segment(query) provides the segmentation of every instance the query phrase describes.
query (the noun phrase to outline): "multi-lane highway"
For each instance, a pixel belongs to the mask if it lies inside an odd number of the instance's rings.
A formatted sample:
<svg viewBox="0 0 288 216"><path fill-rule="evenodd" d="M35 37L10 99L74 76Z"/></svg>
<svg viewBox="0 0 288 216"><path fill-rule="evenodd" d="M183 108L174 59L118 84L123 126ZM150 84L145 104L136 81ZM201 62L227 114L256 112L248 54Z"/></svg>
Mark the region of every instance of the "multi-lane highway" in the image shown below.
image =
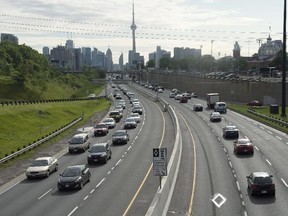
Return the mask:
<svg viewBox="0 0 288 216"><path fill-rule="evenodd" d="M209 116L212 110L207 110L205 102L197 98L192 98L186 103L181 103L169 97L169 89L157 95L168 102L175 112L179 122L182 139L182 151L178 175L171 200L167 210L167 215L269 215L287 215L288 209L286 203L288 180L286 156L288 152L288 139L287 135L228 110L227 114L222 114L222 122L210 123ZM132 90L142 103L144 110L141 120L136 129L128 130L131 139L127 145L112 146L112 158L106 165L93 165L89 166L92 176L91 181L81 190L61 192L57 190L57 180L62 170L69 165L76 164L86 164L87 152L80 154L70 154L63 150L63 156L59 157L59 171L44 179L29 180L25 178L8 190L0 191L0 201L1 215L124 215L145 215L159 186L159 178L154 176L152 170L152 148L166 147L170 158L175 138L174 126L168 112L163 112L160 104L150 100L139 92L139 88L148 91L152 91L142 87L126 86ZM273 175L276 186L276 197L251 197L247 190L247 175L254 171L266 171ZM222 128L227 125L236 125L240 131L240 137L248 137L254 145L255 151L254 156L236 156L233 152L233 140L223 139L222 134ZM123 119L114 129L110 130L107 136L99 137L91 137L92 143L109 141L114 131L123 127ZM193 112L194 103L202 103L204 110L200 112ZM126 101L126 109L123 116L129 116L131 109L128 99L123 95Z"/></svg>

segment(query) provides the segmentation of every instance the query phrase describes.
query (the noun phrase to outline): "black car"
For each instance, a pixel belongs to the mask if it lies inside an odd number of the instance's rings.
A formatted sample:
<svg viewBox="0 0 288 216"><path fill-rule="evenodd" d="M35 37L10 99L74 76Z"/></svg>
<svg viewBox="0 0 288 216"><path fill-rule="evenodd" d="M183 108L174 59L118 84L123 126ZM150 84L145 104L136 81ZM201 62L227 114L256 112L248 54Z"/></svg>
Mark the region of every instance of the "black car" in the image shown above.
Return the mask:
<svg viewBox="0 0 288 216"><path fill-rule="evenodd" d="M251 193L251 196L256 195L270 195L275 196L275 185L272 178L273 176L268 174L267 172L252 172L247 178L248 189Z"/></svg>
<svg viewBox="0 0 288 216"><path fill-rule="evenodd" d="M223 137L226 138L237 138L235 139L239 138L239 130L235 127L237 126L231 125L227 125L229 126L225 126L223 129Z"/></svg>
<svg viewBox="0 0 288 216"><path fill-rule="evenodd" d="M107 143L96 143L98 144L93 144L89 151L88 150L89 154L87 157L88 164L99 163L107 163L108 160L112 158L112 152L109 144Z"/></svg>
<svg viewBox="0 0 288 216"><path fill-rule="evenodd" d="M90 181L91 175L89 168L85 165L71 165L73 166L69 166L60 174L60 178L58 180L57 186L60 191L65 190L82 189L84 185Z"/></svg>
<svg viewBox="0 0 288 216"><path fill-rule="evenodd" d="M129 140L129 135L127 131L125 130L117 130L112 136L112 143L115 144L127 144Z"/></svg>
<svg viewBox="0 0 288 216"><path fill-rule="evenodd" d="M199 104L195 104L193 105L193 109L195 112L199 111L203 111L203 105L198 103Z"/></svg>

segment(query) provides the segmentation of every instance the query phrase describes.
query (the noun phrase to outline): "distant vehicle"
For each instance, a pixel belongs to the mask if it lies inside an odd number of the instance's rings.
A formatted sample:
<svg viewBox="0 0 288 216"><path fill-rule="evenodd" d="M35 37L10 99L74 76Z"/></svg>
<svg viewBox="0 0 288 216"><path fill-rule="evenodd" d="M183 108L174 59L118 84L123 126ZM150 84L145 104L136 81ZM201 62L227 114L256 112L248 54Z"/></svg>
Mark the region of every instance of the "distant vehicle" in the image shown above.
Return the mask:
<svg viewBox="0 0 288 216"><path fill-rule="evenodd" d="M135 105L134 107L133 105L132 113L137 113L141 115L142 115L143 111L141 106L137 105Z"/></svg>
<svg viewBox="0 0 288 216"><path fill-rule="evenodd" d="M108 125L107 124L103 122L104 123L101 123L97 124L94 128L94 136L105 135L107 135L109 131Z"/></svg>
<svg viewBox="0 0 288 216"><path fill-rule="evenodd" d="M251 141L249 139L245 138L240 138L236 141L234 141L234 153L237 154L249 154L253 155L254 153L254 148Z"/></svg>
<svg viewBox="0 0 288 216"><path fill-rule="evenodd" d="M275 188L275 184L272 179L273 175L270 175L266 172L253 172L248 176L246 176L247 180L248 188L249 192L250 190L251 196L258 195L268 195L275 196L276 189Z"/></svg>
<svg viewBox="0 0 288 216"><path fill-rule="evenodd" d="M191 99L192 97L191 93L187 91L183 93L182 96L183 97L188 98L186 99Z"/></svg>
<svg viewBox="0 0 288 216"><path fill-rule="evenodd" d="M123 115L122 114L119 110L114 110L109 113L109 117L110 117L114 118L116 122L119 122L121 119Z"/></svg>
<svg viewBox="0 0 288 216"><path fill-rule="evenodd" d="M239 130L235 127L237 126L232 125L228 125L224 127L223 130L223 137L226 138L239 138Z"/></svg>
<svg viewBox="0 0 288 216"><path fill-rule="evenodd" d="M130 117L134 118L137 123L140 123L141 122L141 118L139 113L131 113Z"/></svg>
<svg viewBox="0 0 288 216"><path fill-rule="evenodd" d="M249 106L262 106L262 103L257 100L253 100L249 102L246 104Z"/></svg>
<svg viewBox="0 0 288 216"><path fill-rule="evenodd" d="M169 95L169 98L175 98L175 93L171 92Z"/></svg>
<svg viewBox="0 0 288 216"><path fill-rule="evenodd" d="M198 95L194 92L192 92L191 95L192 98L198 98Z"/></svg>
<svg viewBox="0 0 288 216"><path fill-rule="evenodd" d="M31 163L31 164L26 171L26 177L29 179L39 177L49 177L52 172L56 172L58 169L58 161L56 158L52 157L39 157Z"/></svg>
<svg viewBox="0 0 288 216"><path fill-rule="evenodd" d="M130 117L129 117L125 119L124 124L124 129L128 129L135 128L137 127L137 123L135 119L136 118Z"/></svg>
<svg viewBox="0 0 288 216"><path fill-rule="evenodd" d="M108 160L112 158L112 152L109 144L107 143L97 143L92 145L88 152L89 152L88 156L87 157L88 164L101 163L107 163Z"/></svg>
<svg viewBox="0 0 288 216"><path fill-rule="evenodd" d="M114 118L107 118L102 122L105 123L108 127L109 129L114 128L116 126L116 122Z"/></svg>
<svg viewBox="0 0 288 216"><path fill-rule="evenodd" d="M122 114L123 112L123 106L118 104L118 105L115 106L115 110L117 110L121 112Z"/></svg>
<svg viewBox="0 0 288 216"><path fill-rule="evenodd" d="M158 91L158 93L163 93L163 89L161 88L159 88Z"/></svg>
<svg viewBox="0 0 288 216"><path fill-rule="evenodd" d="M95 94L91 94L87 97L90 99L95 99L96 97L96 95Z"/></svg>
<svg viewBox="0 0 288 216"><path fill-rule="evenodd" d="M187 98L182 96L179 101L181 103L187 103L188 101L188 99Z"/></svg>
<svg viewBox="0 0 288 216"><path fill-rule="evenodd" d="M89 139L88 134L84 133L80 133L73 136L69 142L69 148L68 146L69 152L69 153L80 152L78 151L85 152L87 148L88 149L89 149L90 143Z"/></svg>
<svg viewBox="0 0 288 216"><path fill-rule="evenodd" d="M182 98L182 94L176 94L175 99L176 100L180 100Z"/></svg>
<svg viewBox="0 0 288 216"><path fill-rule="evenodd" d="M58 185L57 183L58 190L62 191L63 190L82 189L85 184L89 182L91 178L91 174L89 168L86 166L88 165L72 165L74 166L69 166L66 168L64 170L60 176L60 177L58 180Z"/></svg>
<svg viewBox="0 0 288 216"><path fill-rule="evenodd" d="M202 104L198 103L193 105L193 110L196 111L203 111L203 107Z"/></svg>
<svg viewBox="0 0 288 216"><path fill-rule="evenodd" d="M220 113L218 112L212 112L210 115L210 122L221 122L222 118Z"/></svg>
<svg viewBox="0 0 288 216"><path fill-rule="evenodd" d="M122 98L121 94L117 93L115 97L117 99L122 99Z"/></svg>
<svg viewBox="0 0 288 216"><path fill-rule="evenodd" d="M127 131L128 130L117 130L112 136L112 144L127 144L129 140L129 135Z"/></svg>
<svg viewBox="0 0 288 216"><path fill-rule="evenodd" d="M220 101L220 97L219 93L207 93L206 95L207 107L211 109L213 109L215 104L215 103Z"/></svg>
<svg viewBox="0 0 288 216"><path fill-rule="evenodd" d="M227 113L227 104L224 102L215 102L214 109L215 112L223 113Z"/></svg>
<svg viewBox="0 0 288 216"><path fill-rule="evenodd" d="M124 100L120 99L122 100L119 100L118 105L121 105L123 109L123 111L126 107L126 104Z"/></svg>

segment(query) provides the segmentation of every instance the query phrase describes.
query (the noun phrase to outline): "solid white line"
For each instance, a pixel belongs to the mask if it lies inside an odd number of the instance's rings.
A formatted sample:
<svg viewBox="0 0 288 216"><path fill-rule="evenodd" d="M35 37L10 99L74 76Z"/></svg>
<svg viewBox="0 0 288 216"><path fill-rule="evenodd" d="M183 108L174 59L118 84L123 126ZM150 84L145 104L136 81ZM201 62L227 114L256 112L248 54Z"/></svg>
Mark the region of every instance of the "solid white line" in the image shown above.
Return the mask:
<svg viewBox="0 0 288 216"><path fill-rule="evenodd" d="M96 186L97 189L102 183L105 179L104 177Z"/></svg>
<svg viewBox="0 0 288 216"><path fill-rule="evenodd" d="M266 158L267 163L271 166L272 165L270 161L267 159Z"/></svg>
<svg viewBox="0 0 288 216"><path fill-rule="evenodd" d="M4 193L12 188L21 182L21 181L18 182L8 188L2 192L1 191L0 195L4 194ZM287 144L288 144L288 143L287 142Z"/></svg>
<svg viewBox="0 0 288 216"><path fill-rule="evenodd" d="M95 190L96 189L92 189L90 192L91 195Z"/></svg>
<svg viewBox="0 0 288 216"><path fill-rule="evenodd" d="M117 163L116 162L116 166L120 163L122 159L119 159Z"/></svg>
<svg viewBox="0 0 288 216"><path fill-rule="evenodd" d="M53 188L50 189L42 195L43 196L38 197L38 201L39 200L49 193L52 189Z"/></svg>
<svg viewBox="0 0 288 216"><path fill-rule="evenodd" d="M82 200L86 200L89 196L88 195Z"/></svg>
<svg viewBox="0 0 288 216"><path fill-rule="evenodd" d="M275 137L278 138L280 140L282 140L282 138L278 136Z"/></svg>
<svg viewBox="0 0 288 216"><path fill-rule="evenodd" d="M78 206L74 208L68 215L69 216L73 214L78 208Z"/></svg>
<svg viewBox="0 0 288 216"><path fill-rule="evenodd" d="M259 148L256 146L255 145L255 149L259 151Z"/></svg>
<svg viewBox="0 0 288 216"><path fill-rule="evenodd" d="M282 181L285 186L288 187L288 186L284 179L281 178Z"/></svg>

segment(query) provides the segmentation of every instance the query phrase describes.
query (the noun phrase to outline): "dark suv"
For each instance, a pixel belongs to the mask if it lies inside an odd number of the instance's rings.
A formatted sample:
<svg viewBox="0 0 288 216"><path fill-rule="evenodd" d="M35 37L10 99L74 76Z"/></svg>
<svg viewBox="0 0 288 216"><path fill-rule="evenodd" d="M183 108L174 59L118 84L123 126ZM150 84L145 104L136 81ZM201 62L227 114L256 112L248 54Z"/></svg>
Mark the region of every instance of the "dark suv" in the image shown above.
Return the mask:
<svg viewBox="0 0 288 216"><path fill-rule="evenodd" d="M89 155L87 157L88 164L98 163L102 162L103 163L107 163L108 160L112 158L112 152L109 144L107 143L96 143L98 144L93 144L89 151Z"/></svg>
<svg viewBox="0 0 288 216"><path fill-rule="evenodd" d="M129 135L127 131L128 130L117 130L112 136L112 142L114 145L117 144L123 144L121 143L127 144L129 140Z"/></svg>
<svg viewBox="0 0 288 216"><path fill-rule="evenodd" d="M270 195L275 196L275 185L272 179L273 176L268 174L267 172L253 172L248 176L247 177L248 189L251 193L251 196L256 195Z"/></svg>

